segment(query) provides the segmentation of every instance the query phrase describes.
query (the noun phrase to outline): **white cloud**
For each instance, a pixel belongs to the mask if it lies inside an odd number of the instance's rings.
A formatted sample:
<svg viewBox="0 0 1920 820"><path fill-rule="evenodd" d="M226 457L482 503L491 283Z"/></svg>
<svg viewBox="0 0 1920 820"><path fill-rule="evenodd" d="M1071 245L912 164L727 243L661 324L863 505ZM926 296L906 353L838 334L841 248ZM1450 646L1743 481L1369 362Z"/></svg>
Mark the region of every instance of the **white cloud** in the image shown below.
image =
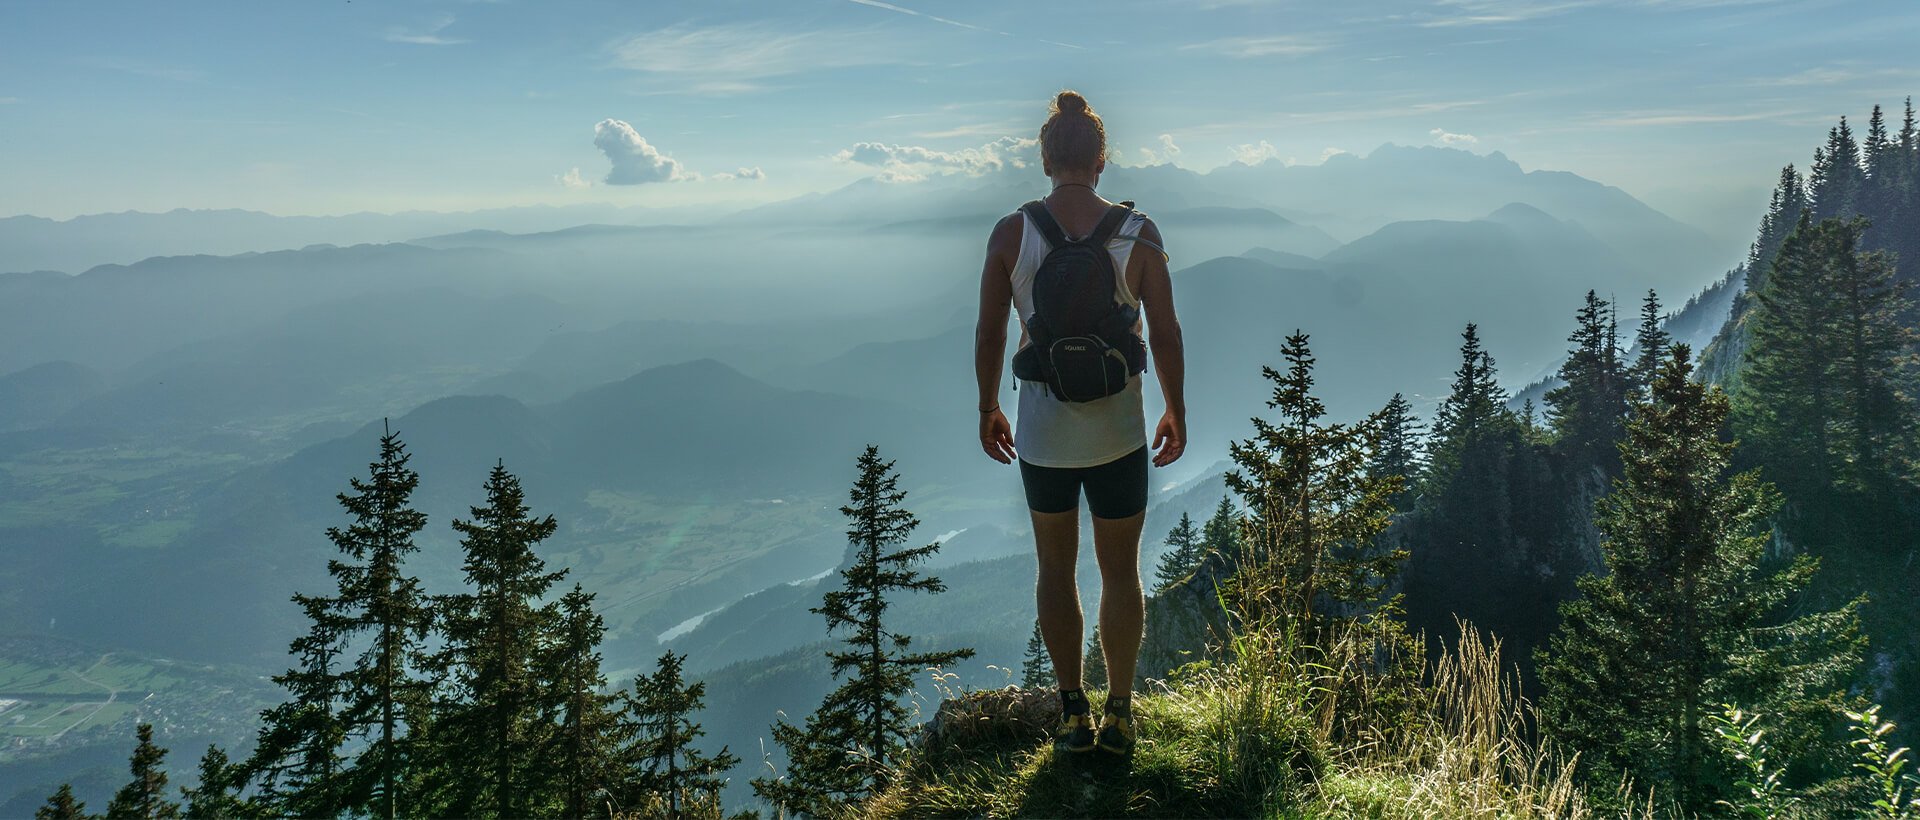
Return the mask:
<svg viewBox="0 0 1920 820"><path fill-rule="evenodd" d="M1245 144L1230 146L1229 150L1235 162L1247 165L1257 165L1267 161L1281 158L1277 148L1264 139L1254 144ZM1291 158L1285 164L1292 164Z"/></svg>
<svg viewBox="0 0 1920 820"><path fill-rule="evenodd" d="M564 187L571 189L582 189L592 187L592 182L581 177L579 168L575 167L563 175L555 176L558 183Z"/></svg>
<svg viewBox="0 0 1920 820"><path fill-rule="evenodd" d="M672 79L674 84L663 93L733 94L761 90L764 79L825 69L896 62L894 41L871 36L864 32L827 29L793 30L762 23L741 23L699 27L676 25L632 36L613 47L615 66Z"/></svg>
<svg viewBox="0 0 1920 820"><path fill-rule="evenodd" d="M119 57L85 57L76 61L81 65L179 82L199 82L207 77L206 72L201 70L154 64L142 61Z"/></svg>
<svg viewBox="0 0 1920 820"><path fill-rule="evenodd" d="M916 146L863 142L839 152L833 157L839 161L881 168L881 178L891 181L916 181L934 173L960 173L978 175L1009 168L1024 168L1037 163L1037 140L1029 138L1002 137L982 146L947 152Z"/></svg>
<svg viewBox="0 0 1920 820"><path fill-rule="evenodd" d="M1429 133L1434 140L1448 146L1477 144L1478 138L1471 134L1460 134L1448 132L1441 128L1434 128Z"/></svg>
<svg viewBox="0 0 1920 820"><path fill-rule="evenodd" d="M766 179L766 175L758 166L753 167L741 167L735 172L723 172L713 175L709 178L718 181L751 180L757 181Z"/></svg>
<svg viewBox="0 0 1920 820"><path fill-rule="evenodd" d="M1322 150L1319 160L1323 163L1335 156L1346 154L1350 154L1350 152L1344 149L1333 147L1328 147Z"/></svg>
<svg viewBox="0 0 1920 820"><path fill-rule="evenodd" d="M951 26L977 31L1006 34L982 27L950 19L924 13L879 0L849 0L852 2L861 5L877 8L917 17L922 17L929 20Z"/></svg>
<svg viewBox="0 0 1920 820"><path fill-rule="evenodd" d="M1803 114L1804 112L1785 110L1725 114L1690 111L1632 111L1598 117L1591 121L1596 125L1607 127L1647 127L1731 123L1761 121L1778 121Z"/></svg>
<svg viewBox="0 0 1920 820"><path fill-rule="evenodd" d="M455 23L455 17L450 14L442 16L434 23L422 30L415 31L402 27L389 28L384 38L390 42L423 45L453 45L469 42L464 39L444 36L439 33Z"/></svg>
<svg viewBox="0 0 1920 820"><path fill-rule="evenodd" d="M1591 8L1650 9L1656 11L1683 11L1699 9L1776 4L1783 0L1439 0L1438 5L1456 12L1450 15L1430 17L1417 24L1423 27L1442 28L1525 22Z"/></svg>
<svg viewBox="0 0 1920 820"><path fill-rule="evenodd" d="M1158 139L1161 146L1159 150L1144 148L1139 149L1144 158L1142 165L1170 164L1181 153L1181 149L1170 134L1161 134Z"/></svg>
<svg viewBox="0 0 1920 820"><path fill-rule="evenodd" d="M1324 39L1299 35L1280 35L1259 37L1230 37L1182 46L1182 50L1196 50L1212 52L1238 58L1254 58L1272 56L1302 56L1327 50L1332 45Z"/></svg>
<svg viewBox="0 0 1920 820"><path fill-rule="evenodd" d="M612 165L603 182L612 185L631 185L696 179L697 175L688 172L680 162L661 153L636 132L630 124L624 121L609 118L595 125L595 144L607 157Z"/></svg>

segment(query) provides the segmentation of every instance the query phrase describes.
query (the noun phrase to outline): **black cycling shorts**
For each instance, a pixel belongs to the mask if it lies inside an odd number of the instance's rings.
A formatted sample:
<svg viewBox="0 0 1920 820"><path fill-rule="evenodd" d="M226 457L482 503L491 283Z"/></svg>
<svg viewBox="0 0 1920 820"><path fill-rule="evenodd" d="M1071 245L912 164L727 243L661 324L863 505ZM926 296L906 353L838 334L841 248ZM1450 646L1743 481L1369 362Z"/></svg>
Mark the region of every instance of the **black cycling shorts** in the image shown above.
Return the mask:
<svg viewBox="0 0 1920 820"><path fill-rule="evenodd" d="M1019 464L1029 508L1037 513L1058 513L1076 510L1083 486L1089 510L1094 517L1106 519L1124 519L1141 512L1146 508L1148 492L1148 448L1144 445L1136 451L1104 464L1080 468L1059 468L1034 465L1022 460Z"/></svg>

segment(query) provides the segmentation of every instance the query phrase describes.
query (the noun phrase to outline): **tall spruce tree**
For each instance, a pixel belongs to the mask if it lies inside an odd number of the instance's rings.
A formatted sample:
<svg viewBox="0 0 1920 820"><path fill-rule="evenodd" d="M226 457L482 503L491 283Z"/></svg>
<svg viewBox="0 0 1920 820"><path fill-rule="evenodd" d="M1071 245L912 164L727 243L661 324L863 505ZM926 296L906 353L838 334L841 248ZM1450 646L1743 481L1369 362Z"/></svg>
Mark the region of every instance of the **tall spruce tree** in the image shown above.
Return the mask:
<svg viewBox="0 0 1920 820"><path fill-rule="evenodd" d="M389 819L415 811L405 806L399 790L410 779L406 768L412 757L404 714L421 709L431 688L414 670L431 623L430 605L418 579L405 569L406 558L419 550L412 538L427 524L427 517L410 507L410 496L419 484L419 475L407 466L411 459L397 433L384 427L378 460L370 464L368 479L350 479L351 492L337 495L338 502L353 520L348 526L328 528L326 535L342 555L327 565L338 589L330 603L341 640L366 646L350 669L342 671L343 701L339 710L339 730L359 748L342 777L341 808Z"/></svg>
<svg viewBox="0 0 1920 820"><path fill-rule="evenodd" d="M347 736L338 710L344 687L340 657L346 650L341 634L344 629L331 598L298 594L292 597L308 618L308 631L291 642L289 651L296 664L272 680L288 692L289 700L262 711L255 750L244 766L247 779L257 783L257 799L266 812L287 816L332 816L342 812L341 747Z"/></svg>
<svg viewBox="0 0 1920 820"><path fill-rule="evenodd" d="M1377 453L1382 425L1378 417L1359 424L1329 423L1323 403L1313 393L1313 359L1307 334L1296 332L1282 346L1286 372L1264 366L1263 373L1274 387L1266 406L1277 412L1277 421L1254 417L1255 437L1229 445L1236 467L1225 479L1247 508L1244 556L1233 588L1247 614L1275 616L1316 636L1337 622L1354 622L1389 602L1383 593L1408 554L1375 543L1393 513L1392 500L1403 484L1400 476L1368 476L1367 465Z"/></svg>
<svg viewBox="0 0 1920 820"><path fill-rule="evenodd" d="M555 732L548 779L554 783L565 817L586 817L602 804L617 777L616 747L622 734L613 706L616 697L603 693L606 683L599 646L606 630L603 618L593 608L595 596L576 584L559 602L560 615L556 635L548 649L550 685L560 708L559 724Z"/></svg>
<svg viewBox="0 0 1920 820"><path fill-rule="evenodd" d="M1411 403L1400 393L1395 393L1384 408L1375 415L1379 428L1379 441L1368 462L1366 471L1369 479L1384 480L1397 476L1401 481L1401 489L1392 497L1396 509L1405 509L1410 505L1416 485L1421 476L1423 447L1420 442L1422 426L1413 412Z"/></svg>
<svg viewBox="0 0 1920 820"><path fill-rule="evenodd" d="M643 809L647 800L659 799L667 817L681 817L691 802L714 798L725 782L723 773L741 762L724 747L712 756L703 755L693 744L705 732L693 718L704 704L705 683L684 681L682 670L685 657L668 651L659 658L654 674L637 676L631 694L623 692L620 718L633 742L621 757L622 782L615 789L616 804L624 814Z"/></svg>
<svg viewBox="0 0 1920 820"><path fill-rule="evenodd" d="M1507 394L1497 383L1495 362L1480 342L1477 324L1468 322L1462 334L1461 365L1455 372L1450 393L1436 411L1433 434L1429 441L1429 459L1430 463L1459 443L1470 439L1480 431L1510 419L1511 413L1505 409Z"/></svg>
<svg viewBox="0 0 1920 820"><path fill-rule="evenodd" d="M1781 245L1793 231L1810 205L1805 185L1794 165L1790 164L1783 168L1778 182L1772 194L1767 212L1763 216L1755 241L1750 250L1746 266L1749 278L1748 292L1757 291L1762 283L1757 277L1764 277Z"/></svg>
<svg viewBox="0 0 1920 820"><path fill-rule="evenodd" d="M142 722L136 727L137 745L130 759L131 781L117 791L110 802L105 816L113 820L129 819L150 820L179 817L181 806L167 798L167 776L162 766L168 750L153 743L153 724Z"/></svg>
<svg viewBox="0 0 1920 820"><path fill-rule="evenodd" d="M1220 555L1230 566L1240 561L1241 546L1241 524L1230 494L1223 494L1213 514L1203 526L1202 534L1203 555Z"/></svg>
<svg viewBox="0 0 1920 820"><path fill-rule="evenodd" d="M1612 477L1618 470L1617 443L1623 434L1629 379L1620 358L1617 334L1611 315L1611 305L1590 289L1576 317L1576 329L1568 338L1573 344L1558 374L1563 384L1547 392L1548 415L1559 451L1577 465L1599 470L1601 476Z"/></svg>
<svg viewBox="0 0 1920 820"><path fill-rule="evenodd" d="M1708 718L1718 703L1740 703L1782 718L1770 735L1776 752L1805 755L1815 745L1863 648L1854 603L1838 611L1795 615L1787 609L1817 567L1806 555L1776 573L1765 566L1769 519L1777 505L1776 495L1752 472L1728 475L1732 445L1724 439L1729 403L1717 389L1692 382L1688 347L1676 344L1659 371L1649 400L1636 406L1622 447L1623 473L1596 506L1608 573L1580 578L1582 598L1562 605L1562 626L1538 659L1544 690L1542 729L1579 752L1598 771L1629 774L1637 786L1669 795L1687 812L1705 811L1730 783L1710 744Z"/></svg>
<svg viewBox="0 0 1920 820"><path fill-rule="evenodd" d="M1831 218L1848 218L1859 213L1864 177L1858 144L1844 115L1830 131L1826 145L1817 150L1808 181L1808 196L1815 221Z"/></svg>
<svg viewBox="0 0 1920 820"><path fill-rule="evenodd" d="M1409 554L1382 537L1395 510L1393 500L1405 481L1401 475L1373 475L1368 469L1382 445L1384 411L1354 424L1327 422L1325 406L1313 393L1315 363L1306 334L1296 331L1281 346L1286 371L1262 368L1273 389L1267 404L1276 419L1253 418L1254 437L1229 445L1236 467L1225 478L1244 506L1242 558L1222 589L1236 630L1282 628L1301 636L1303 647L1359 646L1361 650L1332 660L1341 665L1342 689L1327 696L1335 708L1336 734L1346 737L1366 726L1402 719L1418 677L1417 651L1404 623L1401 594L1388 592Z"/></svg>
<svg viewBox="0 0 1920 820"><path fill-rule="evenodd" d="M1798 228L1782 246L1749 320L1752 340L1746 352L1746 367L1735 399L1736 427L1756 462L1780 486L1812 532L1842 527L1861 535L1882 534L1906 489L1906 463L1912 451L1913 409L1896 386L1900 374L1896 358L1912 339L1901 318L1911 308L1904 287L1893 280L1891 262L1883 253L1857 251L1865 222L1830 220L1816 224L1803 216Z"/></svg>
<svg viewBox="0 0 1920 820"><path fill-rule="evenodd" d="M566 571L548 572L534 548L558 528L553 516L533 517L518 479L497 463L485 483L486 505L470 508L472 520L454 520L464 553L464 578L471 591L439 598L435 618L443 646L429 661L429 667L446 677L446 686L434 711L432 733L435 765L432 784L439 814L525 816L549 809L553 796L547 788L556 709L552 690L541 675L546 642L561 621L558 604L542 600Z"/></svg>
<svg viewBox="0 0 1920 820"><path fill-rule="evenodd" d="M1108 688L1109 684L1108 668L1106 662L1099 627L1096 622L1091 632L1083 656L1082 686L1088 689L1099 690Z"/></svg>
<svg viewBox="0 0 1920 820"><path fill-rule="evenodd" d="M898 550L919 522L902 504L905 495L891 461L882 460L876 447L869 445L858 461L858 474L842 512L849 520L848 539L853 549L853 562L841 571L842 587L824 593L822 605L812 610L826 619L829 636L844 628L846 651L828 651L834 678L846 678L798 728L781 719L772 730L774 738L788 754L787 776L753 780L754 792L789 811L818 816L884 787L911 717L901 701L912 688L913 671L971 657L972 649L912 653L908 635L888 630L884 619L890 593L910 591L937 593L946 588L938 578L921 574L913 567L938 551L939 543Z"/></svg>
<svg viewBox="0 0 1920 820"><path fill-rule="evenodd" d="M1162 556L1155 571L1156 582L1154 587L1156 594L1162 591L1190 575L1199 564L1204 555L1202 537L1188 514L1183 512L1178 523L1168 534L1165 543L1168 549Z"/></svg>
<svg viewBox="0 0 1920 820"><path fill-rule="evenodd" d="M1046 649L1037 620L1026 647L1021 667L1021 687L1026 688L1047 688L1055 681L1050 657Z"/></svg>
<svg viewBox="0 0 1920 820"><path fill-rule="evenodd" d="M1660 364L1665 358L1672 343L1672 337L1664 328L1665 317L1656 291L1650 288L1641 303L1640 320L1633 346L1635 358L1628 372L1629 394L1628 398L1633 401L1643 401L1649 393Z"/></svg>
<svg viewBox="0 0 1920 820"><path fill-rule="evenodd" d="M185 806L184 817L190 820L225 820L253 816L253 808L241 795L245 785L244 772L241 767L230 762L227 753L215 745L210 745L199 762L197 783L192 787L181 787L181 793Z"/></svg>
<svg viewBox="0 0 1920 820"><path fill-rule="evenodd" d="M1476 325L1469 324L1461 335L1460 362L1449 393L1436 411L1427 465L1405 542L1410 550L1405 587L1409 624L1432 635L1449 635L1461 618L1498 635L1522 657L1545 639L1550 623L1539 615L1573 593L1571 579L1587 567L1570 534L1565 509L1565 485L1557 478L1545 444L1507 404L1508 394L1499 386L1494 358L1483 348Z"/></svg>
<svg viewBox="0 0 1920 820"><path fill-rule="evenodd" d="M85 820L87 816L84 802L77 800L73 794L71 785L63 783L44 805L35 810L34 820Z"/></svg>

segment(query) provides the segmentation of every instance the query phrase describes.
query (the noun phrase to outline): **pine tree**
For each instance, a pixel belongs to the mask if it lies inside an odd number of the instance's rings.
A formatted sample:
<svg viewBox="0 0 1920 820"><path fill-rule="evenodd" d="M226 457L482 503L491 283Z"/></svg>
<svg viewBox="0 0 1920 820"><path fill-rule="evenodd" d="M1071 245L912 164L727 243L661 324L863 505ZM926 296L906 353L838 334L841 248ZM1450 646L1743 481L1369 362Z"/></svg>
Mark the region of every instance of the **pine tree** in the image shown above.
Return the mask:
<svg viewBox="0 0 1920 820"><path fill-rule="evenodd" d="M403 714L426 701L430 685L412 671L432 621L429 605L418 579L404 569L407 557L418 551L412 537L425 526L428 518L408 505L420 477L407 466L410 458L397 434L387 427L380 441L379 459L369 465L369 479L350 479L351 492L335 497L353 521L348 526L328 528L326 535L343 556L327 564L338 589L331 603L342 641L364 640L366 648L342 675L344 701L339 710L340 731L363 744L342 777L347 787L339 797L343 809L391 819L407 811L398 792L410 774L404 769L412 756Z"/></svg>
<svg viewBox="0 0 1920 820"><path fill-rule="evenodd" d="M1165 542L1168 548L1161 558L1155 573L1156 580L1154 589L1157 594L1190 575L1198 565L1204 554L1200 533L1196 529L1189 514L1183 512L1179 521L1169 533Z"/></svg>
<svg viewBox="0 0 1920 820"><path fill-rule="evenodd" d="M1241 553L1241 523L1229 494L1223 494L1214 513L1203 526L1203 555L1219 555L1230 565L1239 563Z"/></svg>
<svg viewBox="0 0 1920 820"><path fill-rule="evenodd" d="M444 647L428 661L448 682L432 723L440 814L525 816L548 808L544 776L550 772L546 751L553 741L555 712L551 690L541 678L544 642L555 633L561 617L557 603L540 603L566 571L548 572L534 548L558 529L553 517L532 517L518 479L498 463L486 481L487 505L471 508L472 521L454 520L465 553L464 578L471 591L438 599L436 617Z"/></svg>
<svg viewBox="0 0 1920 820"><path fill-rule="evenodd" d="M1085 688L1094 690L1105 689L1109 686L1108 672L1098 624L1096 623L1093 628L1083 655L1082 683Z"/></svg>
<svg viewBox="0 0 1920 820"><path fill-rule="evenodd" d="M1754 277L1764 277L1785 238L1793 231L1809 207L1807 189L1794 165L1790 164L1783 168L1749 255L1746 266L1748 273L1748 292L1757 291L1763 283Z"/></svg>
<svg viewBox="0 0 1920 820"><path fill-rule="evenodd" d="M1763 567L1776 495L1752 471L1729 476L1732 445L1723 439L1729 404L1718 389L1692 382L1688 346L1676 344L1653 384L1650 400L1636 405L1622 449L1623 473L1596 508L1608 573L1580 578L1581 599L1562 605L1563 624L1538 659L1544 694L1542 727L1602 773L1625 772L1637 786L1672 795L1685 811L1704 811L1719 795L1724 780L1708 739L1708 717L1720 702L1750 705L1784 720L1771 734L1776 750L1805 752L1817 739L1862 651L1855 602L1840 610L1780 619L1817 565L1804 555L1780 572Z"/></svg>
<svg viewBox="0 0 1920 820"><path fill-rule="evenodd" d="M1390 521L1393 497L1403 484L1399 476L1368 477L1366 467L1378 450L1383 423L1377 418L1353 425L1324 422L1325 406L1312 394L1314 360L1305 334L1296 332L1282 346L1287 372L1262 368L1274 391L1266 406L1278 412L1277 423L1254 417L1255 436L1229 446L1236 467L1225 480L1247 507L1245 559L1237 571L1236 592L1249 614L1273 615L1317 634L1337 621L1351 621L1385 603L1384 590L1407 556L1404 551L1378 548L1374 542Z"/></svg>
<svg viewBox="0 0 1920 820"><path fill-rule="evenodd" d="M1551 623L1539 615L1573 592L1571 579L1588 568L1571 530L1565 510L1566 486L1557 476L1546 445L1507 404L1507 393L1499 386L1494 359L1482 348L1476 326L1469 324L1465 330L1451 390L1436 413L1427 466L1405 537L1410 554L1405 582L1407 617L1412 628L1438 636L1455 631L1458 618L1500 635L1507 646L1522 656L1545 639Z"/></svg>
<svg viewBox="0 0 1920 820"><path fill-rule="evenodd" d="M1809 199L1816 221L1831 218L1849 218L1860 213L1862 191L1865 179L1861 161L1860 148L1845 116L1830 131L1827 145L1816 153L1815 165L1809 179Z"/></svg>
<svg viewBox="0 0 1920 820"><path fill-rule="evenodd" d="M1222 589L1236 630L1287 628L1312 647L1358 646L1363 649L1342 658L1315 657L1313 663L1339 662L1342 690L1327 696L1336 706L1336 732L1343 736L1366 724L1402 719L1406 694L1418 680L1416 652L1404 624L1401 595L1387 593L1409 554L1382 538L1394 512L1393 500L1405 480L1399 475L1369 475L1368 465L1377 457L1386 425L1381 412L1354 425L1327 422L1325 406L1313 393L1313 359L1307 335L1296 331L1281 346L1287 370L1262 369L1274 389L1267 403L1277 419L1253 418L1254 437L1229 445L1236 467L1225 480L1245 506L1243 557Z"/></svg>
<svg viewBox="0 0 1920 820"><path fill-rule="evenodd" d="M1046 688L1055 681L1050 657L1046 649L1039 625L1036 621L1025 651L1021 668L1021 684L1023 688Z"/></svg>
<svg viewBox="0 0 1920 820"><path fill-rule="evenodd" d="M558 632L549 650L553 699L560 704L560 720L554 740L555 750L551 757L551 779L555 784L565 816L586 817L610 789L615 776L614 746L620 739L620 726L612 707L615 697L603 693L606 684L599 647L606 630L604 620L593 609L594 596L577 584L560 601Z"/></svg>
<svg viewBox="0 0 1920 820"><path fill-rule="evenodd" d="M855 559L841 572L843 587L826 592L821 606L811 610L825 617L829 636L845 627L847 651L828 651L834 678L847 678L800 727L779 720L772 733L790 758L786 777L753 781L754 792L787 810L817 816L884 787L911 717L900 701L912 688L913 671L973 656L972 649L909 653L910 636L886 630L884 619L891 591L941 592L946 587L938 578L922 575L912 567L938 551L938 544L895 550L919 523L901 504L907 494L899 488L892 461L881 460L877 448L869 445L858 461L859 475L850 491L850 503L840 509L849 521L848 537Z"/></svg>
<svg viewBox="0 0 1920 820"><path fill-rule="evenodd" d="M740 761L724 747L717 755L703 756L693 744L705 732L692 718L704 706L705 682L686 682L681 675L685 656L668 652L662 655L653 674L636 677L631 694L623 692L620 719L635 740L622 757L625 780L615 788L616 805L624 812L632 812L650 798L664 802L667 817L680 817L690 801L717 794L726 781L721 775Z"/></svg>
<svg viewBox="0 0 1920 820"><path fill-rule="evenodd" d="M289 652L298 664L272 679L289 694L289 700L263 711L255 751L244 765L246 779L257 781L259 802L271 813L290 816L331 816L341 812L340 749L346 738L338 707L344 685L337 666L345 649L341 634L343 627L330 598L297 594L292 599L303 609L309 623L308 632L291 641Z"/></svg>
<svg viewBox="0 0 1920 820"><path fill-rule="evenodd" d="M1412 410L1412 406L1401 393L1395 393L1384 408L1377 413L1380 440L1369 461L1366 472L1369 479L1381 482L1395 476L1401 480L1401 489L1392 497L1396 509L1405 509L1410 505L1414 488L1421 475L1423 465L1421 455L1423 449L1420 444L1422 428Z"/></svg>
<svg viewBox="0 0 1920 820"><path fill-rule="evenodd" d="M1752 340L1746 352L1746 367L1736 399L1736 427L1760 466L1779 484L1800 514L1811 516L1806 531L1823 531L1837 524L1878 529L1891 523L1885 516L1900 504L1897 495L1906 491L1905 464L1912 449L1913 409L1895 385L1899 373L1895 358L1911 339L1900 318L1910 308L1904 287L1894 282L1891 261L1883 254L1856 251L1865 222L1831 220L1817 224L1803 217L1797 230L1783 244L1749 321Z"/></svg>
<svg viewBox="0 0 1920 820"><path fill-rule="evenodd" d="M130 760L131 781L117 792L110 802L105 816L110 819L131 818L150 820L157 818L176 818L180 816L180 806L167 798L167 775L161 767L168 750L153 743L153 725L142 722L136 728L138 744Z"/></svg>
<svg viewBox="0 0 1920 820"><path fill-rule="evenodd" d="M85 804L73 796L71 784L62 784L55 793L50 797L45 805L37 809L34 816L36 820L86 820Z"/></svg>
<svg viewBox="0 0 1920 820"><path fill-rule="evenodd" d="M185 817L191 820L224 820L251 816L251 808L240 795L245 783L242 768L229 762L228 755L216 745L210 745L199 762L199 775L195 787L180 789L185 803Z"/></svg>
<svg viewBox="0 0 1920 820"><path fill-rule="evenodd" d="M1623 435L1627 393L1627 375L1620 361L1617 335L1610 317L1610 303L1589 290L1582 308L1576 313L1577 328L1568 338L1573 345L1558 374L1563 384L1547 392L1548 415L1559 450L1576 464L1599 469L1603 477L1617 474L1618 460L1615 445Z"/></svg>
<svg viewBox="0 0 1920 820"><path fill-rule="evenodd" d="M1671 335L1664 329L1664 319L1657 293L1650 288L1642 302L1639 327L1636 334L1633 346L1636 356L1628 372L1628 382L1631 387L1629 399L1636 401L1645 399L1661 363L1667 355L1668 349L1672 343Z"/></svg>

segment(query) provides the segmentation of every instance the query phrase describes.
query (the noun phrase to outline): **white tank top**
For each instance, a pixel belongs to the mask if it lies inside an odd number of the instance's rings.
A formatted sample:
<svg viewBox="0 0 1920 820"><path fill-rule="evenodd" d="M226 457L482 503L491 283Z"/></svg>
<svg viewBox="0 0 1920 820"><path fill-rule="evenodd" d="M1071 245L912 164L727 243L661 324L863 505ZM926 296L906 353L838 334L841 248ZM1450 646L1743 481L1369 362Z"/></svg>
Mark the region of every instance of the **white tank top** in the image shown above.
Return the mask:
<svg viewBox="0 0 1920 820"><path fill-rule="evenodd" d="M1062 468L1096 467L1124 456L1147 445L1141 375L1134 374L1120 393L1087 402L1065 402L1052 397L1043 382L1019 380L1015 443L1020 459L1036 466ZM1049 249L1043 234L1022 214L1023 231L1018 260L1011 274L1013 301L1022 326L1021 348L1031 343L1025 327L1033 314L1033 277ZM1137 309L1139 301L1126 284L1126 272L1131 253L1145 218L1136 210L1123 223L1107 247L1114 263L1116 301ZM1142 331L1137 319L1133 332Z"/></svg>

